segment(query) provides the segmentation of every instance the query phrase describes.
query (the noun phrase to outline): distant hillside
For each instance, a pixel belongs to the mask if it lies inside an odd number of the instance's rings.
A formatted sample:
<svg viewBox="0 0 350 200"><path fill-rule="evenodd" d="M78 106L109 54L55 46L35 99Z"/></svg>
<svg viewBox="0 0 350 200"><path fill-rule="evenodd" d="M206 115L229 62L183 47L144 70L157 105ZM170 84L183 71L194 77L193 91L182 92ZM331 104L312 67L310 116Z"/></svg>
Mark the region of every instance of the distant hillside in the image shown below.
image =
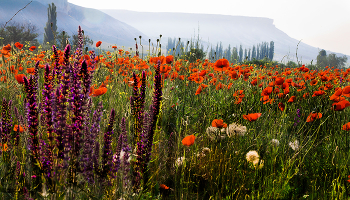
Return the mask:
<svg viewBox="0 0 350 200"><path fill-rule="evenodd" d="M110 16L96 9L86 8L69 3L65 0L36 0L15 16L12 21L22 23L30 23L35 25L38 29L39 37L39 41L43 42L44 28L48 19L47 14L47 7L50 2L54 2L57 7L57 23L58 31L66 31L69 35L76 34L79 24L86 34L95 42L103 40L102 47L107 47L107 45L116 44L119 46L134 46L134 38L138 38L141 34L144 38L148 38L146 35L133 27ZM0 24L6 23L14 14L28 3L31 2L28 0L0 0Z"/></svg>
<svg viewBox="0 0 350 200"><path fill-rule="evenodd" d="M166 37L178 37L190 39L196 37L199 29L199 35L203 42L209 42L215 47L217 43L221 41L224 46L232 45L233 47L241 45L245 48L250 48L258 43L274 41L275 45L275 51L274 60L281 61L282 59L286 62L290 60L296 62L296 51L299 41L290 37L285 33L275 27L272 19L255 17L232 16L224 15L202 14L174 13L164 13L140 12L112 9L110 10L101 10L109 15L134 27L151 37L159 37L159 33ZM316 62L316 58L320 49L308 45L301 42L298 47L298 59L305 63ZM341 57L344 54L336 54Z"/></svg>

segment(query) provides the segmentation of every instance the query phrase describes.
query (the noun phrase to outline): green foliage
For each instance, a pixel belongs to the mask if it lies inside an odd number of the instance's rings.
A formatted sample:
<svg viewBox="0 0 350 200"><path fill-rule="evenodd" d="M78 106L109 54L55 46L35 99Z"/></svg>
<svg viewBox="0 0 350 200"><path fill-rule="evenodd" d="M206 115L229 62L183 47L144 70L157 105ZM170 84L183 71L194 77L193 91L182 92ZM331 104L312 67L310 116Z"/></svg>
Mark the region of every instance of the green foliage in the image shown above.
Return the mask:
<svg viewBox="0 0 350 200"><path fill-rule="evenodd" d="M14 22L4 27L6 28L1 28L4 26L1 26L0 31L1 35L0 36L0 45L5 45L17 42L21 42L19 43L24 44L29 41L31 45L38 45L38 42L36 38L40 35L36 32L38 31L35 25L29 24L21 24Z"/></svg>
<svg viewBox="0 0 350 200"><path fill-rule="evenodd" d="M70 36L64 31L61 31L59 35L57 37L58 43L60 44L56 45L59 47L57 48L64 49L69 42L69 40Z"/></svg>
<svg viewBox="0 0 350 200"><path fill-rule="evenodd" d="M347 62L347 58L345 55L341 57L336 56L336 54L332 53L327 56L326 50L322 49L317 57L317 67L319 68L323 68L327 66L331 67L340 68L344 67L346 62Z"/></svg>
<svg viewBox="0 0 350 200"><path fill-rule="evenodd" d="M71 44L73 49L76 49L78 45L79 39L78 40L78 36L77 34L73 34L71 37L71 39L69 43ZM93 40L88 37L90 36L84 35L83 34L84 39L83 40L83 46L87 47L92 45L94 44Z"/></svg>
<svg viewBox="0 0 350 200"><path fill-rule="evenodd" d="M189 52L187 52L184 58L188 60L190 61L188 62L196 62L197 59L202 60L204 59L206 55L204 51L202 50L204 49L195 49L191 48Z"/></svg>

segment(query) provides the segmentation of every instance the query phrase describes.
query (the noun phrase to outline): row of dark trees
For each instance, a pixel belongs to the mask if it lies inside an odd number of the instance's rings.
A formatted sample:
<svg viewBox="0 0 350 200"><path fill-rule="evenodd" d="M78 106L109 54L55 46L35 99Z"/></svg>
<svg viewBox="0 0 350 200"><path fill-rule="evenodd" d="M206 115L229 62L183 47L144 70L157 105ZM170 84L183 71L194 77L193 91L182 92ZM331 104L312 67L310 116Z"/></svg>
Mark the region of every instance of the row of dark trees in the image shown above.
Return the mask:
<svg viewBox="0 0 350 200"><path fill-rule="evenodd" d="M259 60L264 59L265 57L271 60L273 60L274 52L274 43L272 40L270 43L266 42L262 42L261 44L253 45L253 48L245 48L244 51L242 45L240 45L239 49L236 47L231 48L230 44L226 49L223 49L222 44L222 43L216 45L216 48L211 47L210 51L209 52L209 58L213 60L224 57L233 63L240 63L244 61Z"/></svg>
<svg viewBox="0 0 350 200"><path fill-rule="evenodd" d="M239 49L236 47L231 48L231 44L225 49L224 49L221 42L217 44L215 48L211 47L209 51L205 51L204 47L200 40L194 41L192 39L186 43L179 38L178 39L174 38L168 38L168 42L166 47L169 55L179 56L183 56L190 60L195 59L203 59L206 57L210 59L210 60L214 60L222 58L226 58L232 63L241 63L244 61L260 60L266 58L273 61L274 51L274 43L272 40L270 43L266 42L263 42L259 44L255 45L254 44L252 48L244 49L244 51L242 45L240 45Z"/></svg>
<svg viewBox="0 0 350 200"><path fill-rule="evenodd" d="M52 4L49 4L48 11L48 20L44 29L44 38L43 43L44 47L49 48L53 45L56 45L59 49L63 49L68 43L72 45L74 50L78 44L78 35L76 34L69 35L66 31L62 30L59 33L57 30L57 14L56 7L53 2ZM38 46L39 44L37 37L39 36L37 27L32 24L22 24L15 22L13 22L6 26L1 25L0 30L0 46L4 45L19 42L23 44L29 41L30 45ZM89 46L93 45L93 41L89 37L84 35L84 46Z"/></svg>

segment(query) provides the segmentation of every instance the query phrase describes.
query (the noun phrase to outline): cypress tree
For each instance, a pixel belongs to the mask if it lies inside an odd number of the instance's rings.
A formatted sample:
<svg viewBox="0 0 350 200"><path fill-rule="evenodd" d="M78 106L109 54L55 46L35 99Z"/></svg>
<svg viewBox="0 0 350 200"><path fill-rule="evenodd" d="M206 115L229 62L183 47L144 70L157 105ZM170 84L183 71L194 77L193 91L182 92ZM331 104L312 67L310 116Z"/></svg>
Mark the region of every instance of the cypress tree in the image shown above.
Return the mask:
<svg viewBox="0 0 350 200"><path fill-rule="evenodd" d="M44 29L45 30L44 37L44 43L50 42L48 43L53 44L51 43L56 44L55 37L57 29L57 16L56 7L53 2L51 5L49 3L48 12L48 20Z"/></svg>
<svg viewBox="0 0 350 200"><path fill-rule="evenodd" d="M269 57L269 58L272 62L274 55L274 42L272 41L270 41Z"/></svg>

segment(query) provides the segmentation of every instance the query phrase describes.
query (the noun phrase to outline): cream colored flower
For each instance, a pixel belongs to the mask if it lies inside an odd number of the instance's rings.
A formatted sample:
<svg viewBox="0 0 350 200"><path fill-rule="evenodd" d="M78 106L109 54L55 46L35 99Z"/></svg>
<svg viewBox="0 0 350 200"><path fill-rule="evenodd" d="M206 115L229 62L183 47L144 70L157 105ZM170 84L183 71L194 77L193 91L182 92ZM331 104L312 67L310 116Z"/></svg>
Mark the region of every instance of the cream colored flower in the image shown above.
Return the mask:
<svg viewBox="0 0 350 200"><path fill-rule="evenodd" d="M179 167L184 163L185 159L185 157L179 157L175 162L175 166Z"/></svg>
<svg viewBox="0 0 350 200"><path fill-rule="evenodd" d="M299 148L299 142L300 141L296 140L293 142L289 142L289 146L295 151L297 151Z"/></svg>
<svg viewBox="0 0 350 200"><path fill-rule="evenodd" d="M234 123L230 124L229 124L226 130L226 132L228 136L229 137L236 136L236 135L240 136L244 136L247 131L247 130L246 126L244 126Z"/></svg>
<svg viewBox="0 0 350 200"><path fill-rule="evenodd" d="M264 160L260 160L260 165L259 162L259 158L257 161L253 162L255 169L259 169L263 168L264 164Z"/></svg>
<svg viewBox="0 0 350 200"><path fill-rule="evenodd" d="M246 155L246 157L247 161L253 163L253 164L257 162L259 162L259 156L257 152L255 151L249 151Z"/></svg>
<svg viewBox="0 0 350 200"><path fill-rule="evenodd" d="M207 154L209 154L211 152L210 148L206 147L205 146L202 150L202 153Z"/></svg>
<svg viewBox="0 0 350 200"><path fill-rule="evenodd" d="M279 142L280 144L279 140L275 139L272 139L271 142L272 145L275 146L279 146Z"/></svg>

